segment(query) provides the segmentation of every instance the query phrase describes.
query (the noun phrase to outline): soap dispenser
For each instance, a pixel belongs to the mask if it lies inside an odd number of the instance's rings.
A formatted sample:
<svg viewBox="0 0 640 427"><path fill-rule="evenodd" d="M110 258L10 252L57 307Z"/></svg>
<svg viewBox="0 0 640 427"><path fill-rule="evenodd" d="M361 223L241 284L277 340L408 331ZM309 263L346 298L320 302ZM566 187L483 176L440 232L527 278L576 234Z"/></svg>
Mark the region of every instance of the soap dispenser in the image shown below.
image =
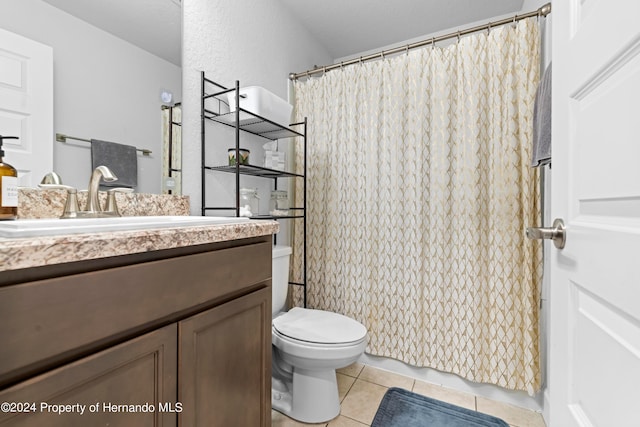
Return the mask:
<svg viewBox="0 0 640 427"><path fill-rule="evenodd" d="M4 152L2 148L3 142L6 139L18 139L17 137L11 136L4 136L0 135L0 216L0 220L11 220L17 218L18 194L18 185L17 170L10 165L3 162Z"/></svg>

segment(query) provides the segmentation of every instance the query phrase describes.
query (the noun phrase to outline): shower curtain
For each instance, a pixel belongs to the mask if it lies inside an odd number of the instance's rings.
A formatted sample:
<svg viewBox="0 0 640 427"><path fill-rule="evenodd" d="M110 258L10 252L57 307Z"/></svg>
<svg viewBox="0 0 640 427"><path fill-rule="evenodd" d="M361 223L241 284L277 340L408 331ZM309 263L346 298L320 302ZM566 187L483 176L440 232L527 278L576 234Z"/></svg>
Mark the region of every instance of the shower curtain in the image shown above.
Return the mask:
<svg viewBox="0 0 640 427"><path fill-rule="evenodd" d="M540 216L537 170L530 168L533 106L540 68L538 22L535 18L467 37L447 47L428 47L381 60L354 65L294 84L296 119L308 118L307 209L308 227L308 307L340 312L365 324L369 334L368 353L460 375L466 379L534 393L540 386L538 335L539 288L541 279L541 243L525 239L524 227L537 223ZM303 234L298 222L294 232L293 280L301 280ZM301 305L301 288L292 285L294 304ZM296 204L302 205L302 185L296 187ZM297 141L297 165L302 165L301 141Z"/></svg>

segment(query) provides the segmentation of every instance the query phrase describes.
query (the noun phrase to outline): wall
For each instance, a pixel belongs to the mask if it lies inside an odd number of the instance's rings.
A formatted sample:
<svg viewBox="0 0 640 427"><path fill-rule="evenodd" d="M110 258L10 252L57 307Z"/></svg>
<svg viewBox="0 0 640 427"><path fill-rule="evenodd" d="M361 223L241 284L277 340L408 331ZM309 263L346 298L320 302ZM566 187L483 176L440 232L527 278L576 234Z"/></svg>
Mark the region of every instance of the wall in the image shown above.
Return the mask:
<svg viewBox="0 0 640 427"><path fill-rule="evenodd" d="M0 0L0 27L52 47L54 58L54 132L88 139L95 138L133 145L154 151L150 157L138 156L138 192L161 193L161 118L159 94L161 87L172 91L175 99L181 99L181 68L174 65L39 0ZM53 134L51 139L54 149L54 169L61 175L64 183L82 189L87 188L91 167L89 144L83 142L59 143Z"/></svg>
<svg viewBox="0 0 640 427"><path fill-rule="evenodd" d="M201 71L205 71L207 77L227 87L233 87L237 79L242 86L259 85L284 99L288 97L288 74L308 69L314 64L328 63L332 60L328 53L295 19L277 0L268 2L247 0L226 1L222 0L183 0L183 193L191 197L192 214L199 215L201 202L201 158L200 113ZM221 165L227 163L227 149L235 146L233 129L207 122L207 165ZM207 180L207 205L231 206L235 204L233 175L209 171L205 176ZM267 213L269 192L273 183L269 180L242 176L241 187L258 188L261 196L261 212ZM243 136L241 145L251 150L250 163L261 164L262 146L267 140L260 138L247 138ZM289 221L281 221L282 238L279 242L286 242ZM230 213L217 211L211 215L227 215Z"/></svg>
<svg viewBox="0 0 640 427"><path fill-rule="evenodd" d="M544 262L543 279L541 293L540 334L541 338L540 347L541 357L542 381L543 385L542 392L542 412L545 420L549 420L549 393L550 387L548 363L550 357L548 344L549 340L550 324L550 302L549 298L550 290L550 256L555 250L552 246L551 241L545 239L544 244ZM549 226L553 220L551 214L551 192L552 172L549 166L545 166L541 168L541 173L543 177L543 208L544 206L542 225ZM542 28L543 36L542 55L542 69L545 69L551 61L551 48L552 36L551 31L553 15L553 6L552 11L547 17ZM522 12L527 12L535 10L548 3L552 3L551 0L524 0L522 8Z"/></svg>

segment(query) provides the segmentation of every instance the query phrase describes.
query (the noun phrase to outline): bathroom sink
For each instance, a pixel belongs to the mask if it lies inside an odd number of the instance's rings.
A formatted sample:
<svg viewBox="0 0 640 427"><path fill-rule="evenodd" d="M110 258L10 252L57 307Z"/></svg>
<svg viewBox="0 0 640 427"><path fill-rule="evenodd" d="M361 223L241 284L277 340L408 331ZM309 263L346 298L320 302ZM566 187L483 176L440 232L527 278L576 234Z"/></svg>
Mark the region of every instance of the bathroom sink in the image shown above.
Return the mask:
<svg viewBox="0 0 640 427"><path fill-rule="evenodd" d="M213 225L241 223L248 222L249 218L238 217L177 216L139 216L137 217L91 218L73 219L26 219L0 222L0 237L11 238L58 235L130 230L138 230L164 228Z"/></svg>

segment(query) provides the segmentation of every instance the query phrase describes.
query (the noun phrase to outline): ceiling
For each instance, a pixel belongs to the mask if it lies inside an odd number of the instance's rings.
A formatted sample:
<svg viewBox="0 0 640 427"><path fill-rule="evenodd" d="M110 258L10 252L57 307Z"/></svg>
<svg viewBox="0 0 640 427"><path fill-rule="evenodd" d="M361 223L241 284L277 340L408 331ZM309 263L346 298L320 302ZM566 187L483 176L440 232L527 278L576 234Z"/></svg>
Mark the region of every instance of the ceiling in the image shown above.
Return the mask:
<svg viewBox="0 0 640 427"><path fill-rule="evenodd" d="M463 26L472 22L486 20L496 16L520 12L524 0L267 0L281 2L303 26L307 28L328 51L332 57L336 59L391 45L447 29ZM177 65L181 65L181 0L43 0L48 3L89 23Z"/></svg>
<svg viewBox="0 0 640 427"><path fill-rule="evenodd" d="M182 33L181 0L42 0L92 25L102 29L141 48L176 65L181 66L181 41Z"/></svg>

